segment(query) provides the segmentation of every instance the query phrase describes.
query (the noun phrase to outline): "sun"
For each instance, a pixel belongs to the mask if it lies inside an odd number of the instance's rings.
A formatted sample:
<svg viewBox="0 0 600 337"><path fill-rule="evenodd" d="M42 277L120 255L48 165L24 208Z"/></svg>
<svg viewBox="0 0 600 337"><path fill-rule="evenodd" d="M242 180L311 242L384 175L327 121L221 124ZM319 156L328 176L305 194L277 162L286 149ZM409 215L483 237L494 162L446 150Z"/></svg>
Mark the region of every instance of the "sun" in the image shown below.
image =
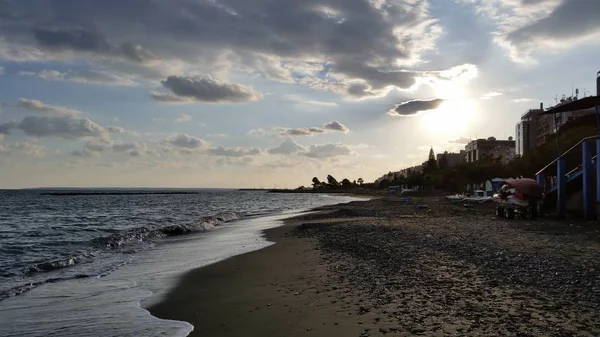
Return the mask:
<svg viewBox="0 0 600 337"><path fill-rule="evenodd" d="M476 108L476 104L474 100L465 98L448 99L435 110L427 111L422 113L421 124L422 128L428 132L434 134L448 136L460 135L469 127L475 115Z"/></svg>

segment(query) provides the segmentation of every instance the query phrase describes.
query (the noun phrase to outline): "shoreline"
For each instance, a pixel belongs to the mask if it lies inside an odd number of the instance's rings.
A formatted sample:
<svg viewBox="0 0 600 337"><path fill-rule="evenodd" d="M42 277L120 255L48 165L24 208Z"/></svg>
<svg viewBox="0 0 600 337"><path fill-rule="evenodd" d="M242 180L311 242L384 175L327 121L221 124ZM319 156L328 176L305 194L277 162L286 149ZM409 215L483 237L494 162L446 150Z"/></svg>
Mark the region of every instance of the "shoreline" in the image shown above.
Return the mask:
<svg viewBox="0 0 600 337"><path fill-rule="evenodd" d="M258 250L231 257L221 261L185 272L179 279L179 283L164 296L163 300L145 309L153 316L162 319L189 322L195 329L187 336L238 336L243 335L298 336L317 330L328 335L332 335L360 332L362 322L354 322L353 327L340 326L340 321L353 321L351 313L346 306L328 307L336 302L331 294L326 295L319 290L326 286L325 280L334 278L321 262L319 255L314 249L316 244L313 240L298 240L289 234L303 223L306 216L317 216L331 212L341 203L334 205L317 207L281 220L283 225L261 231L265 238L275 244ZM317 316L331 318L322 322L317 326L314 322ZM291 314L295 317L293 321L285 318ZM318 304L313 303L321 292ZM296 259L300 254L303 259Z"/></svg>
<svg viewBox="0 0 600 337"><path fill-rule="evenodd" d="M434 198L424 198L418 202L429 204L429 210L419 210L413 205L404 205L396 198L381 198L315 208L317 212L285 219L284 225L264 231L266 237L273 245L187 272L161 302L146 309L155 317L190 322L195 328L189 336L229 336L250 335L273 336L397 336L416 335L439 336L453 335L474 336L500 333L525 336L548 335L571 335L594 336L600 333L600 265L596 260L600 250L600 234L597 228L548 220L533 222L494 219L489 205L482 204L470 209L442 202Z"/></svg>

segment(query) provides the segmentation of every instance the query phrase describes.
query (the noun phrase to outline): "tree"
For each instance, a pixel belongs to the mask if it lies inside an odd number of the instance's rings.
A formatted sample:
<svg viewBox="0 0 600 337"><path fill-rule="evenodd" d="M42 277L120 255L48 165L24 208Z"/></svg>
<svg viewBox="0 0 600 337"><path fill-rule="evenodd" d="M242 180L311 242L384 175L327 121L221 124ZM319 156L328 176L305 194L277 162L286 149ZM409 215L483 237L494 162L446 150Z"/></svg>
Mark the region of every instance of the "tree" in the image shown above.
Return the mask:
<svg viewBox="0 0 600 337"><path fill-rule="evenodd" d="M361 178L357 178L359 179L357 180L358 184L362 186L364 182L365 181Z"/></svg>
<svg viewBox="0 0 600 337"><path fill-rule="evenodd" d="M352 187L352 183L348 180L350 179L344 178L341 183L343 188L348 188Z"/></svg>
<svg viewBox="0 0 600 337"><path fill-rule="evenodd" d="M435 156L435 154L433 148L430 148L430 150L428 158L425 169L426 173L430 173L436 171L438 168L437 162Z"/></svg>
<svg viewBox="0 0 600 337"><path fill-rule="evenodd" d="M320 180L316 177L313 177L312 182L313 188L316 189L321 185L321 184Z"/></svg>
<svg viewBox="0 0 600 337"><path fill-rule="evenodd" d="M335 187L339 185L338 181L331 175L328 175L327 178L328 184L333 187Z"/></svg>

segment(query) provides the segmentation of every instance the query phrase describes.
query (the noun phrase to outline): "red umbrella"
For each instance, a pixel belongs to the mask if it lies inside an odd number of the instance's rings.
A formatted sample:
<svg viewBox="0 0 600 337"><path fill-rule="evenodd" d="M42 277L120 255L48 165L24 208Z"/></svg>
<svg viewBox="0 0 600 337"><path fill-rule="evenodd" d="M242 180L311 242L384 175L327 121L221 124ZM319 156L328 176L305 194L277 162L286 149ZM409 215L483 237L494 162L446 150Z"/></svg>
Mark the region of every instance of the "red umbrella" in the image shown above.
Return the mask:
<svg viewBox="0 0 600 337"><path fill-rule="evenodd" d="M544 191L544 187L535 180L528 178L523 178L521 179L508 179L504 182L510 186L514 188L519 192L523 194L535 196L541 195Z"/></svg>

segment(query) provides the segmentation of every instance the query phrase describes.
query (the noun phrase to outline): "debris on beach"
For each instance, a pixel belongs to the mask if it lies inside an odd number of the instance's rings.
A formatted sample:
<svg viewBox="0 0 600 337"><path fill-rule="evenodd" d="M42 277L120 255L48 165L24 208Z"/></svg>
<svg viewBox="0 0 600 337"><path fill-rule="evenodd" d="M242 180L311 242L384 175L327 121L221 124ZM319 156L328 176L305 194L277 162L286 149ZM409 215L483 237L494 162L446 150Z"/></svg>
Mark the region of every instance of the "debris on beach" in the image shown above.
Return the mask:
<svg viewBox="0 0 600 337"><path fill-rule="evenodd" d="M600 235L595 228L548 221L517 226L509 221L490 221L490 212L494 205L483 203L464 212L465 206L443 202L437 203L423 198L415 200L417 210L422 206L430 210L417 217L413 208L397 207L397 202L384 200L366 202L361 205L342 206L347 209L340 213L375 214L379 216L355 221L334 221L322 215L319 226L300 226L294 231L295 235L314 238L337 283L344 284L355 293L369 300L356 306L359 315L381 315L388 319L374 323L392 333L432 335L447 322L456 322L451 329L460 336L488 335L501 331L508 335L600 335L600 269ZM360 336L368 336L369 332L363 331ZM537 317L545 317L542 322Z"/></svg>

